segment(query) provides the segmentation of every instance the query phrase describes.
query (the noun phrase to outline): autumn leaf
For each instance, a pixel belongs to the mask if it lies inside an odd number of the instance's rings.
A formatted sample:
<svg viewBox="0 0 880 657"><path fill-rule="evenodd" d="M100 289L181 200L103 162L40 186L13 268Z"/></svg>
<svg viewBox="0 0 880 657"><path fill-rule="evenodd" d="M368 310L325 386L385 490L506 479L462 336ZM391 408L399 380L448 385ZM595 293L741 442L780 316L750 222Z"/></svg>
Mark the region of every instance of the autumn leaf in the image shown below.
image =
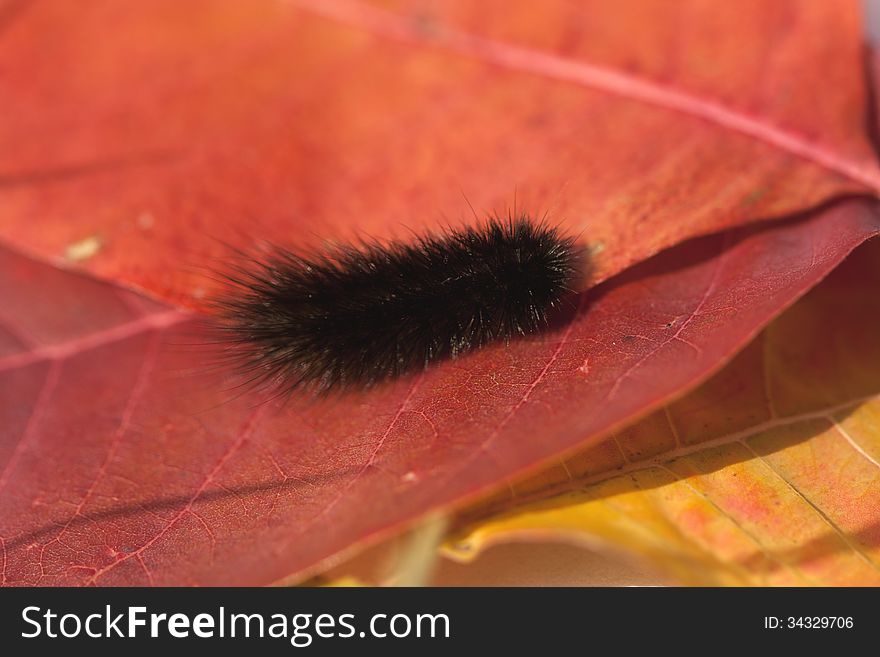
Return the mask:
<svg viewBox="0 0 880 657"><path fill-rule="evenodd" d="M446 550L452 557L470 559L491 544L516 538L562 538L622 550L644 559L664 573L687 584L880 585L880 340L880 241L863 246L817 288L768 327L719 374L683 398L559 465L463 512L461 520L470 519L470 525Z"/></svg>
<svg viewBox="0 0 880 657"><path fill-rule="evenodd" d="M448 507L619 427L715 371L777 313L838 264L853 247L880 228L877 211L863 202L851 202L798 221L708 237L673 249L582 296L584 305L565 325L532 340L489 348L386 387L349 397L256 404L246 396L232 399L227 382L190 345L199 342L193 316L149 303L130 293L4 251L0 316L6 354L0 362L0 409L4 412L0 518L5 584L265 584L315 567L325 558L393 531L432 510Z"/></svg>
<svg viewBox="0 0 880 657"><path fill-rule="evenodd" d="M327 559L397 532L426 514L461 504L629 425L714 374L778 314L834 269L850 251L880 230L880 173L867 129L870 113L856 4L738 2L735 10L690 3L607 3L599 10L552 1L537 19L530 3L444 3L429 13L350 2L150 2L137 5L95 1L27 3L2 26L0 60L26 63L0 69L0 239L11 248L0 252L0 579L5 584L264 584L317 572ZM505 210L515 199L587 241L595 258L593 285L551 332L491 348L372 391L318 400L297 396L285 404L235 396L200 348L199 317L130 292L132 286L175 305L197 305L210 283L196 271L228 254L220 242L276 241L293 246L365 234L381 238L472 220L463 191L477 209Z"/></svg>
<svg viewBox="0 0 880 657"><path fill-rule="evenodd" d="M789 216L846 193L880 193L880 170L865 128L869 120L858 2L746 1L725 8L694 1L670 3L633 0L592 5L552 0L536 11L533 2L450 2L428 5L362 3L343 0L201 0L119 4L110 0L28 2L3 26L0 61L17 63L0 69L0 96L5 100L0 132L0 235L8 245L55 264L78 267L177 303L193 306L212 284L200 271L228 255L221 242L245 246L264 239L299 248L316 240L398 236L473 220L465 195L478 211L504 211L514 203L537 214L550 212L554 222L591 243L595 259L594 283L685 239L750 222Z"/></svg>

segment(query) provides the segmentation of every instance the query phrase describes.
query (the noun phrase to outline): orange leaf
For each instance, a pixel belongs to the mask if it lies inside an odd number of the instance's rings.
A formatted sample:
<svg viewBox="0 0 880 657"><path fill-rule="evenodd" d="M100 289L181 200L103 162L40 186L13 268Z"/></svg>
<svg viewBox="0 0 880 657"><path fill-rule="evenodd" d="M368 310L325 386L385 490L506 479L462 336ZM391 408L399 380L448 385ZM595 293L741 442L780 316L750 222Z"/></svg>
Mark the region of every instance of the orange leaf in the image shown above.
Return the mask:
<svg viewBox="0 0 880 657"><path fill-rule="evenodd" d="M478 209L505 210L517 195L519 204L580 235L594 247L595 283L689 237L801 211L847 192L880 193L880 170L865 131L868 107L857 2L746 1L722 6L691 0L673 3L626 0L611 3L529 2L450 2L414 7L402 2L376 4L337 0L217 0L120 3L109 0L30 2L7 21L0 44L0 61L19 63L0 70L4 118L0 127L0 233L6 242L41 258L78 267L190 305L211 285L193 268L213 264L226 254L218 239L246 247L256 238L300 246L315 239L402 235L470 219L463 191Z"/></svg>
<svg viewBox="0 0 880 657"><path fill-rule="evenodd" d="M559 536L629 551L688 583L880 585L880 395L880 301L880 242L872 242L859 250L815 290L774 322L724 370L693 392L597 446L464 512L472 526L448 551L458 558L471 558L489 544L517 537Z"/></svg>

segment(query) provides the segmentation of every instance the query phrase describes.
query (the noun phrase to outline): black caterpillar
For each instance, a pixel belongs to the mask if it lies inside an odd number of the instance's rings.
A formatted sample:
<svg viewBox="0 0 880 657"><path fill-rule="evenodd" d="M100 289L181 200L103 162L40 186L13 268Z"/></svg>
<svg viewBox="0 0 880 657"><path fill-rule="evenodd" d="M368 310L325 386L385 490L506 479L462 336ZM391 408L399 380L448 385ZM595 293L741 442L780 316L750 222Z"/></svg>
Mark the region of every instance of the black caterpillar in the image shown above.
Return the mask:
<svg viewBox="0 0 880 657"><path fill-rule="evenodd" d="M562 236L556 228L522 214L505 218L492 217L476 227L450 230L441 235L417 238L411 243L363 243L357 246L335 247L320 255L304 257L274 246L259 258L250 258L223 275L228 285L226 292L213 301L225 354L247 377L249 383L287 393L302 387L323 391L339 388L363 388L416 371L439 359L453 358L494 341L505 341L540 330L547 324L548 314L570 291L583 266L573 238Z"/></svg>

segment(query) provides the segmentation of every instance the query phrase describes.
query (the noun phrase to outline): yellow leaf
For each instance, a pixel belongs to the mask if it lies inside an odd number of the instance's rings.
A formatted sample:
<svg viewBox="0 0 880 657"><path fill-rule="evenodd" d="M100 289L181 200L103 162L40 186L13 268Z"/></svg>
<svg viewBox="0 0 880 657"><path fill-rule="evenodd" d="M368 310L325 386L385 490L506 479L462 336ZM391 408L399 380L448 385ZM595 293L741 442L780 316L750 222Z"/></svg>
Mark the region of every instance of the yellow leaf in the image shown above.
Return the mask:
<svg viewBox="0 0 880 657"><path fill-rule="evenodd" d="M880 262L880 241L864 246L824 282L772 324L720 373L681 399L593 447L460 512L457 532L444 546L447 556L467 561L491 544L516 539L562 538L635 555L681 583L715 585L880 585Z"/></svg>

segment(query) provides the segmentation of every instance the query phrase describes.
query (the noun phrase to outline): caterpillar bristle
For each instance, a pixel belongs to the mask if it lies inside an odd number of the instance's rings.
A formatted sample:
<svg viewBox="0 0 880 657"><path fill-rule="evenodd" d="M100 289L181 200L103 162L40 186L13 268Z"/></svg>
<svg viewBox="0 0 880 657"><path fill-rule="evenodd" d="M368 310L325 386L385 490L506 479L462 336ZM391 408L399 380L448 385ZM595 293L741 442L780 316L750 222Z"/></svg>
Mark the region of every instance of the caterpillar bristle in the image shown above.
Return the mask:
<svg viewBox="0 0 880 657"><path fill-rule="evenodd" d="M282 394L305 388L323 392L335 389L365 388L423 369L438 360L457 357L495 341L506 341L538 331L547 326L548 314L569 293L584 264L574 241L547 223L521 214L504 218L492 217L474 227L449 230L440 235L416 237L413 241L336 246L318 255L302 256L274 246L259 257L242 257L222 274L227 288L211 302L225 358L244 375L246 385L272 389Z"/></svg>

